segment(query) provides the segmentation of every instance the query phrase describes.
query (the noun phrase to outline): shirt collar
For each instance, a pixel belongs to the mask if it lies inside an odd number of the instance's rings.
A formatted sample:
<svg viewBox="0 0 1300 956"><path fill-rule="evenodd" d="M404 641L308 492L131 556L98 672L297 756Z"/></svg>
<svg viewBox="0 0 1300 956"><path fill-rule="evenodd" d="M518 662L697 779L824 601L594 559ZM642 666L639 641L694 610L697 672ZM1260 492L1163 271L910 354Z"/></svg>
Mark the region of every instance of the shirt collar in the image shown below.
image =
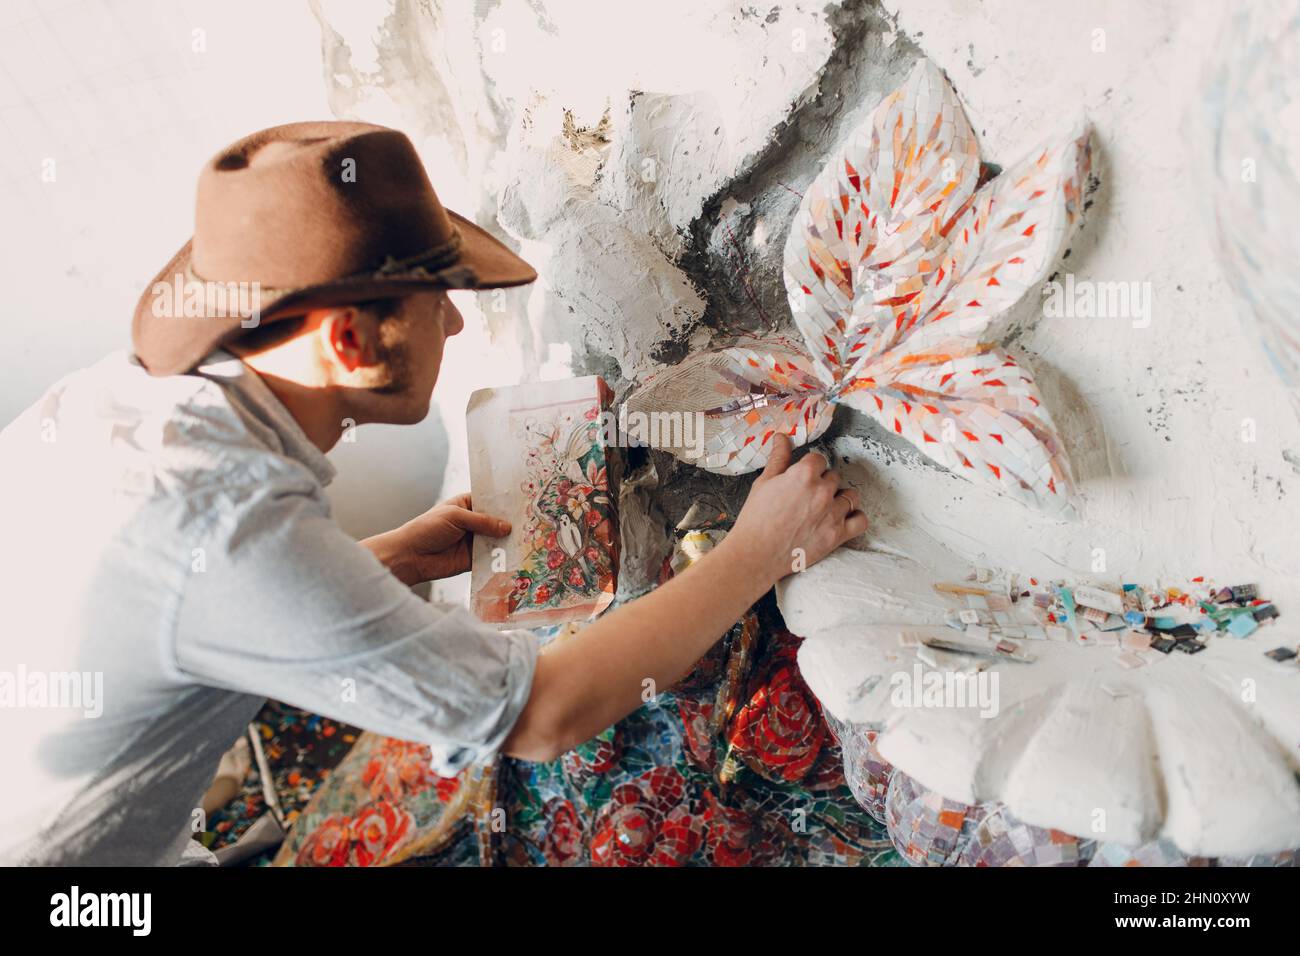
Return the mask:
<svg viewBox="0 0 1300 956"><path fill-rule="evenodd" d="M234 355L221 348L211 353L196 369L196 373L215 381L278 440L279 451L308 468L322 485L328 485L336 473L336 468L310 439L297 421L257 373Z"/></svg>

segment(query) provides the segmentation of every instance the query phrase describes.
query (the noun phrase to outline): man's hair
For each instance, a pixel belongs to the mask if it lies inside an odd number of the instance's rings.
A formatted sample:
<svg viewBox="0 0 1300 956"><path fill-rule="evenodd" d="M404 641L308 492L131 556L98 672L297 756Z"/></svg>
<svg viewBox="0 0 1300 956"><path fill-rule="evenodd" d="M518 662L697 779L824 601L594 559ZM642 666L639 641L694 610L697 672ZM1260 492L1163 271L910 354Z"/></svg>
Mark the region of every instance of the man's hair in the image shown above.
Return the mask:
<svg viewBox="0 0 1300 956"><path fill-rule="evenodd" d="M306 320L306 315L284 318L257 326L244 332L230 343L233 349L242 354L258 354L293 338L301 332ZM396 315L401 309L402 297L390 297L345 304L362 312L369 312L380 324Z"/></svg>

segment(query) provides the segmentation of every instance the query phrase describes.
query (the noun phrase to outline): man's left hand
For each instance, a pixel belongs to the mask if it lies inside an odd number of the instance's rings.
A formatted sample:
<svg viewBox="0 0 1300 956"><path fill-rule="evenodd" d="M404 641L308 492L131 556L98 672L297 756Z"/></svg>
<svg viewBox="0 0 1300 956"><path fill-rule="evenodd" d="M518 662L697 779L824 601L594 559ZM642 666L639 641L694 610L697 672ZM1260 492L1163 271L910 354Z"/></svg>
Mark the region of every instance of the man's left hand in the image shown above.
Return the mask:
<svg viewBox="0 0 1300 956"><path fill-rule="evenodd" d="M450 577L470 570L473 534L499 537L509 534L512 525L503 519L473 511L470 494L464 493L435 506L428 511L394 530L362 541L391 572L409 586L425 581Z"/></svg>

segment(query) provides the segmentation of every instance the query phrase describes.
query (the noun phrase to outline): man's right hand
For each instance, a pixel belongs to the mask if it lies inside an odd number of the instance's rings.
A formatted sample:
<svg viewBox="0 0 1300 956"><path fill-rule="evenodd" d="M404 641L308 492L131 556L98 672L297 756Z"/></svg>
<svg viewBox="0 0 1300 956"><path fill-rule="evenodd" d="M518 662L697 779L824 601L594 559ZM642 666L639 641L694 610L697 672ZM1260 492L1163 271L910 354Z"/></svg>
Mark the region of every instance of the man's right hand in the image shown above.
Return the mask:
<svg viewBox="0 0 1300 956"><path fill-rule="evenodd" d="M671 687L777 580L826 556L842 543L866 530L867 522L853 490L841 490L823 455L812 452L792 467L792 445L785 436L774 436L776 443L765 471L756 479L731 534L690 569L629 604L610 611L568 640L553 642L538 659L530 699L502 747L504 753L532 761L548 761L600 732L644 703L646 690Z"/></svg>
<svg viewBox="0 0 1300 956"><path fill-rule="evenodd" d="M787 435L773 435L774 447L765 470L753 484L729 538L738 538L748 551L768 557L772 584L798 569L812 565L849 540L865 532L869 522L861 509L858 493L850 488L840 489L838 473L830 470L826 458L819 452L811 452L791 466L793 447Z"/></svg>

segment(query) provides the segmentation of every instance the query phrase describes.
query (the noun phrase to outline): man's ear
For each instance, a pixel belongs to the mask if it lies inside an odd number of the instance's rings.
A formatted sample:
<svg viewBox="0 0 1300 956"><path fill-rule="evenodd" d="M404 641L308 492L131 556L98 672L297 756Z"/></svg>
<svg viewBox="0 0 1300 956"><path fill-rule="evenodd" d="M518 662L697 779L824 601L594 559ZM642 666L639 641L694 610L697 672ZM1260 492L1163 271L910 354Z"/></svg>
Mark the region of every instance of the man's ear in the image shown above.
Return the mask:
<svg viewBox="0 0 1300 956"><path fill-rule="evenodd" d="M318 329L322 350L328 363L350 374L375 362L374 330L371 326L365 313L354 307L348 306L324 310Z"/></svg>

